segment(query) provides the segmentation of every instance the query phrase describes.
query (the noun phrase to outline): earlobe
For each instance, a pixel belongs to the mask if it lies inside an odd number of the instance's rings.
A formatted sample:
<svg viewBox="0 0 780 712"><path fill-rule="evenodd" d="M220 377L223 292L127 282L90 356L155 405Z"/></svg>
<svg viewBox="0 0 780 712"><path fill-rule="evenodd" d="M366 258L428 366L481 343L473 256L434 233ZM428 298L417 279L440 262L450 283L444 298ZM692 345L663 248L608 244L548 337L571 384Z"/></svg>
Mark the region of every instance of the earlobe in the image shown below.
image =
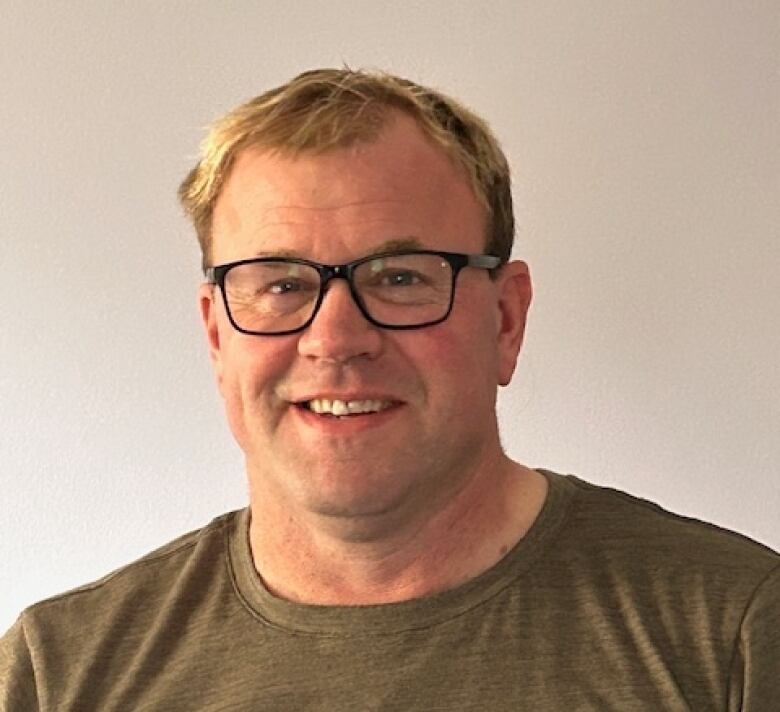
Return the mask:
<svg viewBox="0 0 780 712"><path fill-rule="evenodd" d="M514 372L524 337L528 312L532 298L532 287L528 266L523 261L516 261L505 264L497 278L499 324L498 325L498 384L502 386L508 385Z"/></svg>

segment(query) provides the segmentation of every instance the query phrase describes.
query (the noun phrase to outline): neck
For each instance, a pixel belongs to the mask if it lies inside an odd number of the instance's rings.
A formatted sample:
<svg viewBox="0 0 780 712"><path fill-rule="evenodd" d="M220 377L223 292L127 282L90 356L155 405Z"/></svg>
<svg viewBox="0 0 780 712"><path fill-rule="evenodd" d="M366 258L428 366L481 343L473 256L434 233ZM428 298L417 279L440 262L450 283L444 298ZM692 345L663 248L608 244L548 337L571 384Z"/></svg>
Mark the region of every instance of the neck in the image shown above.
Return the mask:
<svg viewBox="0 0 780 712"><path fill-rule="evenodd" d="M498 461L479 468L465 478L461 487L435 506L408 511L387 512L356 523L353 519L326 517L297 509L288 502L258 492L252 487L250 538L255 566L270 591L279 597L298 602L322 605L363 605L396 602L435 594L455 587L479 575L494 565L525 535L540 511L546 495L547 481L542 475L509 460L502 453Z"/></svg>

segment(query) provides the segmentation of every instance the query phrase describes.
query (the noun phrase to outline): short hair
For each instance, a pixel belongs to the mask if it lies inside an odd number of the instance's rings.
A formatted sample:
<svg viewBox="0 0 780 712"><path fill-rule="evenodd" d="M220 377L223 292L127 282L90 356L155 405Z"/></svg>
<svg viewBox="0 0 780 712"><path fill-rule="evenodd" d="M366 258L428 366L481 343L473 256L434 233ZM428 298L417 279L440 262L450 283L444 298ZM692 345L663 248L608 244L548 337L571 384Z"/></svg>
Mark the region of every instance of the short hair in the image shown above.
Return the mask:
<svg viewBox="0 0 780 712"><path fill-rule="evenodd" d="M485 252L499 257L503 263L509 260L514 237L510 171L506 157L486 122L455 100L437 91L386 73L345 69L318 69L305 72L283 85L268 91L235 108L213 124L201 146L200 160L180 185L178 195L185 212L194 225L201 248L203 269L210 266L214 207L234 162L241 151L251 146L295 155L305 152L316 153L376 139L388 120L388 108L400 110L413 118L427 137L442 148L455 164L464 170L478 201L486 211Z"/></svg>

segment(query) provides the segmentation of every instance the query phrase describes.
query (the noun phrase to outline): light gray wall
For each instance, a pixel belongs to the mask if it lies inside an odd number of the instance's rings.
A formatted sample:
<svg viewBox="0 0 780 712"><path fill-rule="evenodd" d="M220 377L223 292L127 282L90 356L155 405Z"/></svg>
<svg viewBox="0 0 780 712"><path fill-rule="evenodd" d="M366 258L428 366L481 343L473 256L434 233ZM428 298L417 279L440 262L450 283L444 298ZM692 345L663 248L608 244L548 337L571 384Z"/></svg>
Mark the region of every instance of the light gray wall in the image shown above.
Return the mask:
<svg viewBox="0 0 780 712"><path fill-rule="evenodd" d="M516 255L531 262L537 294L518 378L501 396L503 435L509 452L527 464L567 471L657 500L668 508L720 523L780 548L780 367L780 308L778 14L777 1L665 0L410 2L27 2L0 3L0 305L0 493L0 629L10 624L23 605L90 580L246 500L242 461L223 421L194 307L199 276L196 243L175 202L175 188L192 162L204 125L229 107L308 68L343 64L384 68L449 91L490 119L514 165L519 228Z"/></svg>

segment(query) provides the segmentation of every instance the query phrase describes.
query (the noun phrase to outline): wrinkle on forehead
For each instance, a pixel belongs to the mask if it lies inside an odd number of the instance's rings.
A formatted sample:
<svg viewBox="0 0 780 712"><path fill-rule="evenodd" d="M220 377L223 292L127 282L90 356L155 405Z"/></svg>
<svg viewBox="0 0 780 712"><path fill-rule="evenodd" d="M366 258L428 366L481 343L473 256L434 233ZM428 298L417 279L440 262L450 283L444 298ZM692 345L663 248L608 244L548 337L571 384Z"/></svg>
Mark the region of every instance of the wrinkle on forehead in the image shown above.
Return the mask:
<svg viewBox="0 0 780 712"><path fill-rule="evenodd" d="M384 253L391 252L412 251L424 249L423 243L417 237L406 237L386 240L374 246L361 257L365 256L378 255ZM309 259L308 255L304 254L297 250L283 249L277 250L260 250L252 256L261 258L266 257L304 259Z"/></svg>
<svg viewBox="0 0 780 712"><path fill-rule="evenodd" d="M266 225L283 224L308 224L313 222L333 220L339 213L348 213L347 217L353 221L360 222L382 221L381 215L368 218L360 215L360 211L365 208L384 207L403 205L405 201L390 199L379 199L377 200L366 200L341 202L326 206L318 206L289 204L273 205L266 208L261 211L262 218L258 221L258 228L263 229Z"/></svg>
<svg viewBox="0 0 780 712"><path fill-rule="evenodd" d="M343 226L338 228L334 221L314 221L310 219L270 219L260 220L244 237L247 241L252 240L263 242L283 236L295 235L299 228L301 237L311 236L314 228L319 235L334 235L344 234ZM368 237L373 236L377 233L385 233L389 227L391 237L397 222L391 218L363 217L349 220L349 234ZM419 249L422 243L417 240L414 247L410 247L402 240L391 239L388 243L398 243L400 247L391 247L387 249Z"/></svg>
<svg viewBox="0 0 780 712"><path fill-rule="evenodd" d="M390 199L365 200L352 201L336 204L338 205L326 206L296 205L282 205L275 208L283 210L286 209L312 211L318 212L339 210L345 208L374 205L379 204L396 204L403 201Z"/></svg>

